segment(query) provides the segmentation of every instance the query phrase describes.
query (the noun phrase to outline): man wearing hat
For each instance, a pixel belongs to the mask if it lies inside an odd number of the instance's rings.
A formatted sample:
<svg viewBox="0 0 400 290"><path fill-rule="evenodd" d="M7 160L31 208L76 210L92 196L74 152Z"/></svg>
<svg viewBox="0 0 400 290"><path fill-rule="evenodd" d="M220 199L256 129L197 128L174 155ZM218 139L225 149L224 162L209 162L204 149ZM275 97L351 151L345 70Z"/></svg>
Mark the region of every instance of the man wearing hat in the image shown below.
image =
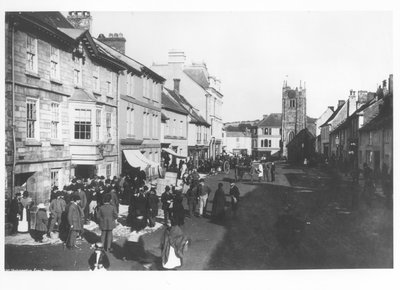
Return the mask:
<svg viewBox="0 0 400 290"><path fill-rule="evenodd" d="M63 212L65 211L66 205L65 201L63 200L61 196L61 192L57 191L55 195L56 198L51 201L49 208L51 218L50 223L48 236L54 229L55 225L59 226L61 222L61 217Z"/></svg>
<svg viewBox="0 0 400 290"><path fill-rule="evenodd" d="M68 222L70 226L67 242L67 246L69 249L78 248L75 244L76 244L76 239L78 234L82 231L83 227L82 223L83 217L83 213L82 209L79 205L80 201L80 197L78 195L74 195L68 209Z"/></svg>
<svg viewBox="0 0 400 290"><path fill-rule="evenodd" d="M147 200L148 215L149 225L150 227L154 227L155 225L156 217L158 213L158 210L159 198L156 193L156 184L151 184L151 188L148 195Z"/></svg>
<svg viewBox="0 0 400 290"><path fill-rule="evenodd" d="M167 221L170 220L173 203L173 196L170 190L170 187L167 185L163 194L161 195L162 209L164 212L164 223L165 225L169 222Z"/></svg>
<svg viewBox="0 0 400 290"><path fill-rule="evenodd" d="M118 214L114 206L110 204L111 199L111 195L109 193L104 196L104 204L99 209L97 213L97 217L99 224L99 226L102 232L101 237L101 241L105 247L106 252L111 250L111 245L113 238L112 230L116 227L115 220L118 218Z"/></svg>

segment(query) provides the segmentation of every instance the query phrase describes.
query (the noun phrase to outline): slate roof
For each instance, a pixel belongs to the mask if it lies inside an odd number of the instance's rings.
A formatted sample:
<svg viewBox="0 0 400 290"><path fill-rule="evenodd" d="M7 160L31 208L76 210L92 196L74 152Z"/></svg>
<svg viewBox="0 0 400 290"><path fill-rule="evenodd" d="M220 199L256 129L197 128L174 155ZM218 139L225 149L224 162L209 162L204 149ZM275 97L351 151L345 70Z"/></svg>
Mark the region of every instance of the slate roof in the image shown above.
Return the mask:
<svg viewBox="0 0 400 290"><path fill-rule="evenodd" d="M239 124L238 126L234 126L230 125L225 128L225 131L230 132L246 132L246 130L250 130L250 128L254 127L251 124Z"/></svg>
<svg viewBox="0 0 400 290"><path fill-rule="evenodd" d="M282 123L282 114L280 113L271 113L265 118L259 122L257 126L260 127L281 127Z"/></svg>
<svg viewBox="0 0 400 290"><path fill-rule="evenodd" d="M74 28L72 24L59 12L55 11L46 11L42 12L25 12L28 13L35 18L55 28Z"/></svg>
<svg viewBox="0 0 400 290"><path fill-rule="evenodd" d="M128 66L133 70L137 72L143 72L147 73L160 82L164 82L166 78L164 78L155 72L139 62L122 53L94 38L95 39L93 39L98 49L104 53L106 53L114 58L115 58L126 64Z"/></svg>
<svg viewBox="0 0 400 290"><path fill-rule="evenodd" d="M251 137L251 133L250 132L234 131L227 131L226 133L226 137Z"/></svg>
<svg viewBox="0 0 400 290"><path fill-rule="evenodd" d="M187 115L189 114L176 100L169 95L163 92L162 93L162 108L182 114ZM168 93L168 90L167 91Z"/></svg>
<svg viewBox="0 0 400 290"><path fill-rule="evenodd" d="M208 89L209 87L209 83L207 79L202 70L198 69L185 68L183 71L185 74L189 76L189 78L190 78L204 89Z"/></svg>
<svg viewBox="0 0 400 290"><path fill-rule="evenodd" d="M324 124L320 125L320 127L322 127L326 125L332 120L333 120L340 110L344 105L346 103L344 103L336 109L333 113L326 121Z"/></svg>
<svg viewBox="0 0 400 290"><path fill-rule="evenodd" d="M211 126L207 121L194 110L192 105L181 95L176 93L175 91L165 88L172 97L179 103L181 103L191 109L186 109L188 108L184 107L185 109L189 114L191 120L190 123L194 123L202 125L209 127Z"/></svg>

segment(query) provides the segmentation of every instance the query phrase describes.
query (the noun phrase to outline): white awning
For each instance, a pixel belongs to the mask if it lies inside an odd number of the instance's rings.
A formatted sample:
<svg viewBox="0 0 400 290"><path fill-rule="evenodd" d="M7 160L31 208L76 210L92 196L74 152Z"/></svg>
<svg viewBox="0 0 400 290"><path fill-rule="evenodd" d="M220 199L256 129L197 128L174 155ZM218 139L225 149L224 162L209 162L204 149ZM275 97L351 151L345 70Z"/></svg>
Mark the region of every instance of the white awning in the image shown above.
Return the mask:
<svg viewBox="0 0 400 290"><path fill-rule="evenodd" d="M167 148L162 148L162 150L176 157L176 158L180 158L185 159L188 157L181 155L180 155L171 149Z"/></svg>
<svg viewBox="0 0 400 290"><path fill-rule="evenodd" d="M144 170L149 167L157 167L160 165L159 164L146 158L139 150L123 150L125 157L129 164L133 167L140 167L140 170Z"/></svg>

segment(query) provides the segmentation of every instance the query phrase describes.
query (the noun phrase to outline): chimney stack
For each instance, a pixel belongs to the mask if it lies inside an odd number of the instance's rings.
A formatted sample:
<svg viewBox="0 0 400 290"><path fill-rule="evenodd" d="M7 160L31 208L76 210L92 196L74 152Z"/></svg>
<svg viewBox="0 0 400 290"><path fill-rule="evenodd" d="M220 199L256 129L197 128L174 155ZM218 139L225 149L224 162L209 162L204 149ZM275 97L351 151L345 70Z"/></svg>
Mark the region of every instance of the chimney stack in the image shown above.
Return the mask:
<svg viewBox="0 0 400 290"><path fill-rule="evenodd" d="M91 28L92 18L89 11L69 11L68 13L67 20L77 29L81 29L88 30L91 34Z"/></svg>
<svg viewBox="0 0 400 290"><path fill-rule="evenodd" d="M179 64L184 64L186 60L186 57L184 52L180 50L170 50L168 53L168 63Z"/></svg>
<svg viewBox="0 0 400 290"><path fill-rule="evenodd" d="M173 79L174 83L174 91L179 94L180 92L180 79Z"/></svg>
<svg viewBox="0 0 400 290"><path fill-rule="evenodd" d="M345 100L339 100L338 103L338 108L343 105L345 104Z"/></svg>
<svg viewBox="0 0 400 290"><path fill-rule="evenodd" d="M113 48L123 54L125 54L125 47L126 39L124 38L122 33L109 33L109 36L107 37L104 36L104 34L99 34L98 38L97 39L103 43Z"/></svg>

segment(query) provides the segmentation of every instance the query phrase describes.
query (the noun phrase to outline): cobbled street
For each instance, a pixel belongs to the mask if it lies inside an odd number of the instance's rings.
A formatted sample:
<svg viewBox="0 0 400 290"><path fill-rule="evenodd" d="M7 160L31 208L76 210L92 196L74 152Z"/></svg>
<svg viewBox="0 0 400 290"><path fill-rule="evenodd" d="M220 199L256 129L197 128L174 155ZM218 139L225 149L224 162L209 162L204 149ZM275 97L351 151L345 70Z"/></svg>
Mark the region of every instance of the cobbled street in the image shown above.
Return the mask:
<svg viewBox="0 0 400 290"><path fill-rule="evenodd" d="M244 176L244 180L237 183L241 196L239 212L237 217L233 219L229 208L224 222L216 225L207 218L187 218L183 227L184 233L192 239L189 249L184 258L181 270L257 270L280 269L334 269L357 268L393 268L393 221L392 210L386 209L383 197L376 195L371 208L367 207L362 198L362 179L359 187L354 187L346 176L340 175L326 168L296 167L278 163L275 183L262 181L251 183L248 176ZM5 251L5 270L25 269L30 270L88 270L87 261L91 252L90 245L100 239L94 232L86 231L77 251L64 249L62 244L24 245L14 245L6 242ZM113 243L113 252L109 254L111 265L110 270L162 270L160 243L163 227L154 232L143 236L136 242L128 241L122 237ZM279 216L287 205L291 207L294 216L304 224L304 229L299 234L297 247L284 248L278 241L276 223ZM228 175L223 174L207 177L206 182L212 190L207 207L207 214L211 213L212 199L218 182L223 182L229 206L229 183L233 178L233 172Z"/></svg>

